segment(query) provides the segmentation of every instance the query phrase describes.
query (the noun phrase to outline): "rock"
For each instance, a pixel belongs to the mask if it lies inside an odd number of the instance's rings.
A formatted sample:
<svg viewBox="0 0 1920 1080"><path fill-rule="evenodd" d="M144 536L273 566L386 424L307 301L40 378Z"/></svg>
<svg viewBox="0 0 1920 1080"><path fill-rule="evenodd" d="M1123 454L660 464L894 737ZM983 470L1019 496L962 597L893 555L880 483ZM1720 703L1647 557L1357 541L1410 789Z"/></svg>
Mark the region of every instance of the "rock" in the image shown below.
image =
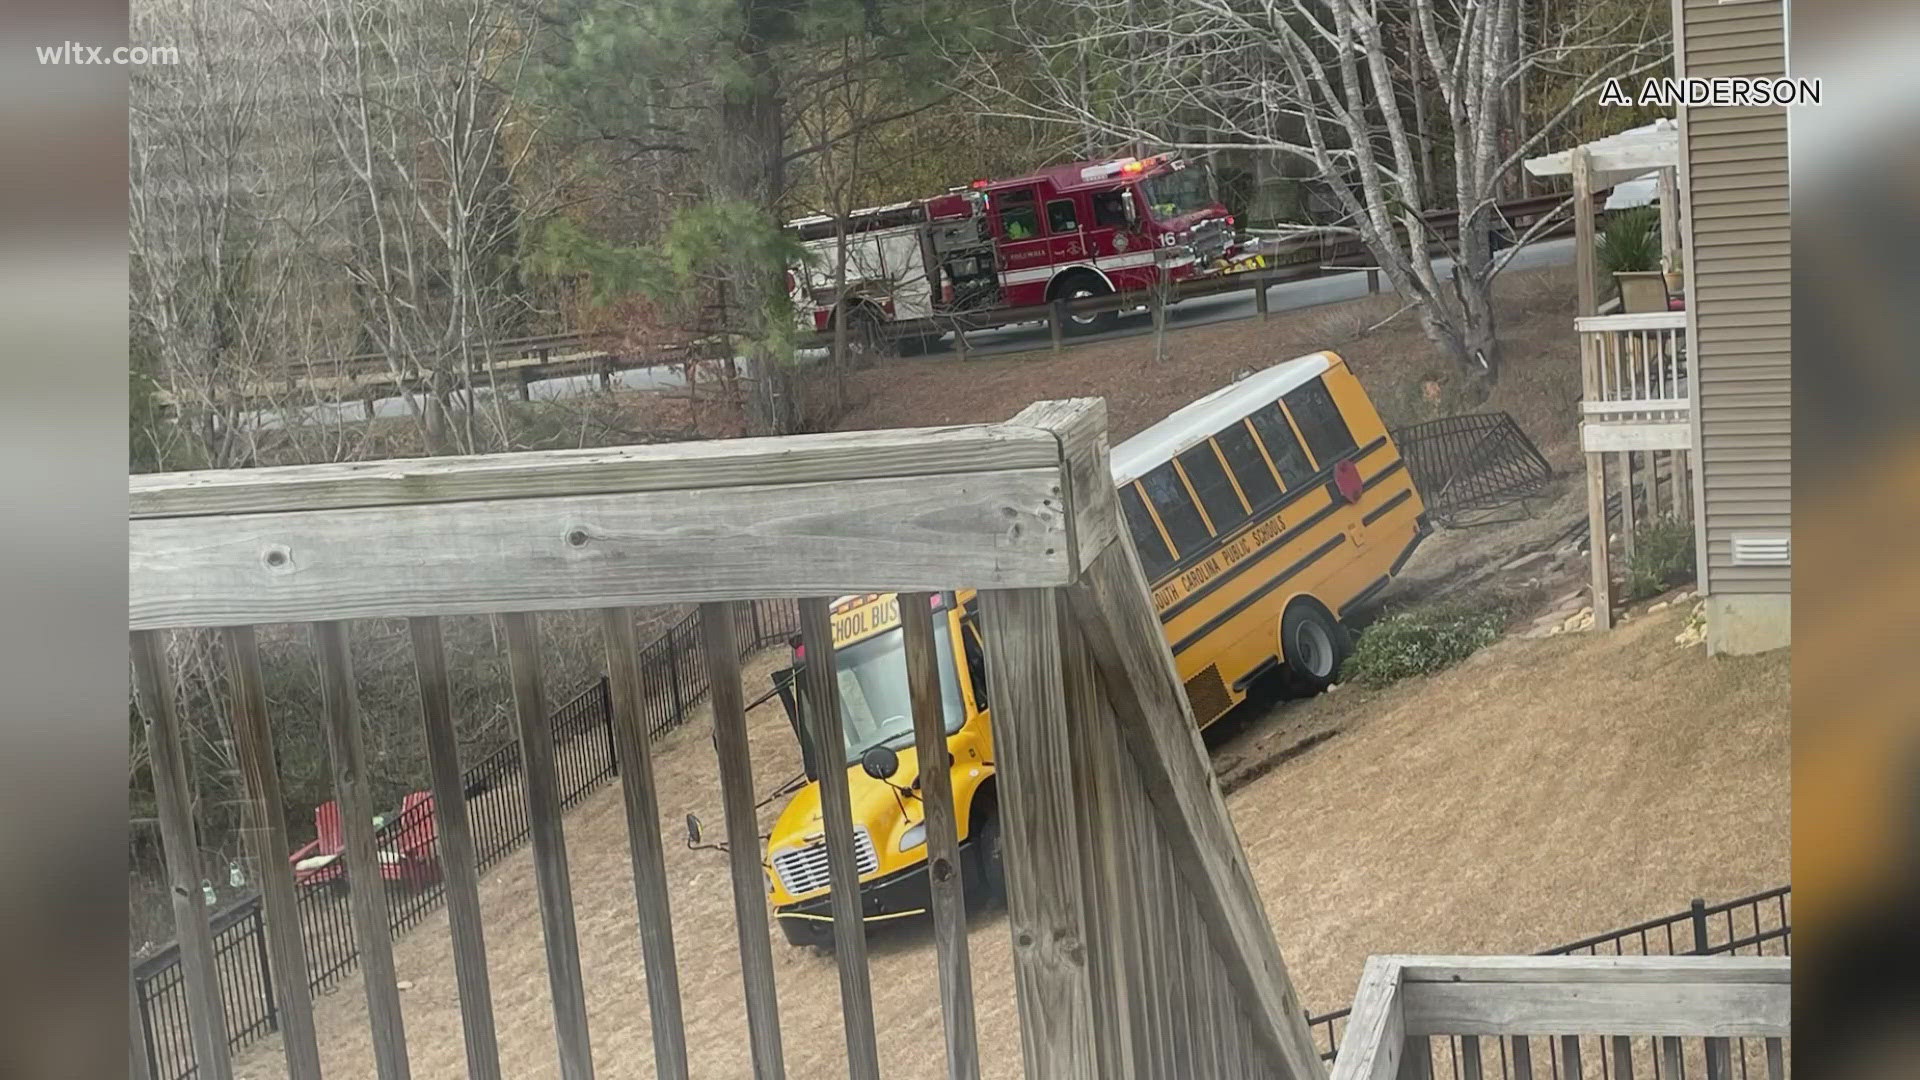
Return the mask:
<svg viewBox="0 0 1920 1080"><path fill-rule="evenodd" d="M411 981L407 980L401 980L396 982L396 988L401 991L408 991L414 988L415 984Z"/></svg>
<svg viewBox="0 0 1920 1080"><path fill-rule="evenodd" d="M1584 617L1591 617L1594 609L1591 605L1581 607L1577 615Z"/></svg>
<svg viewBox="0 0 1920 1080"><path fill-rule="evenodd" d="M1552 558L1551 553L1543 551L1535 551L1521 556L1507 563L1501 568L1505 571L1514 571L1521 570Z"/></svg>
<svg viewBox="0 0 1920 1080"><path fill-rule="evenodd" d="M1648 614L1653 614L1667 609L1670 605L1666 600L1649 605L1645 612Z"/></svg>
<svg viewBox="0 0 1920 1080"><path fill-rule="evenodd" d="M1566 632L1564 625L1555 625L1548 628L1547 635L1551 636Z"/></svg>
<svg viewBox="0 0 1920 1080"><path fill-rule="evenodd" d="M1556 607L1565 607L1580 600L1585 596L1586 590L1582 588L1567 593L1558 598L1554 603Z"/></svg>
<svg viewBox="0 0 1920 1080"><path fill-rule="evenodd" d="M1630 612L1622 612L1618 617L1616 622L1623 625L1629 621L1632 617Z"/></svg>

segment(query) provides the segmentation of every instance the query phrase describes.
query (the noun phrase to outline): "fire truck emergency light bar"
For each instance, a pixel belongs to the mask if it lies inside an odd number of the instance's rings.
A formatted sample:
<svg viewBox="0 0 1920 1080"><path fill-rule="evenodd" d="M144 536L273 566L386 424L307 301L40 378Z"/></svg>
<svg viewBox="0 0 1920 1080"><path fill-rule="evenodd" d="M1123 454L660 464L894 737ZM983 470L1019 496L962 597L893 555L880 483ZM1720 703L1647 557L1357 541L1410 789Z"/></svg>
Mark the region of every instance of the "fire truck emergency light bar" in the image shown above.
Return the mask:
<svg viewBox="0 0 1920 1080"><path fill-rule="evenodd" d="M1085 182L1093 182L1109 178L1119 174L1137 174L1167 162L1171 162L1174 168L1178 169L1184 167L1184 162L1176 159L1172 153L1164 153L1144 159L1125 158L1099 165L1089 166L1081 171L1081 179Z"/></svg>

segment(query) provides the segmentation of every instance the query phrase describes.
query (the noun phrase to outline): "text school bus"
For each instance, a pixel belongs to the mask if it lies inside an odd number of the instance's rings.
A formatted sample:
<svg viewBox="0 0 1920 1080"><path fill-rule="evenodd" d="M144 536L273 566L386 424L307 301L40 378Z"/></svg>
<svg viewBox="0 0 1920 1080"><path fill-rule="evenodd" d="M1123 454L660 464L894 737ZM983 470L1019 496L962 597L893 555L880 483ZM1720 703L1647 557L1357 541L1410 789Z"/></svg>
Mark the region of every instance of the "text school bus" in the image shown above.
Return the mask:
<svg viewBox="0 0 1920 1080"><path fill-rule="evenodd" d="M1113 450L1111 472L1196 720L1204 727L1226 713L1262 675L1284 673L1312 689L1332 682L1350 642L1339 619L1384 589L1428 531L1424 508L1401 458L1363 389L1338 356L1324 351L1274 366L1186 406ZM769 834L766 865L776 917L793 943L830 946L829 880L817 777L821 768L848 769L863 912L869 923L918 914L929 908L924 826L897 596L880 594L845 598L834 604L832 626L845 745L822 751L807 744L797 674L805 656L775 678L801 741L809 782L794 795ZM996 895L1002 883L989 702L974 593L965 591L935 597L934 629L952 786L967 882L977 899ZM892 773L870 776L861 759L877 747Z"/></svg>

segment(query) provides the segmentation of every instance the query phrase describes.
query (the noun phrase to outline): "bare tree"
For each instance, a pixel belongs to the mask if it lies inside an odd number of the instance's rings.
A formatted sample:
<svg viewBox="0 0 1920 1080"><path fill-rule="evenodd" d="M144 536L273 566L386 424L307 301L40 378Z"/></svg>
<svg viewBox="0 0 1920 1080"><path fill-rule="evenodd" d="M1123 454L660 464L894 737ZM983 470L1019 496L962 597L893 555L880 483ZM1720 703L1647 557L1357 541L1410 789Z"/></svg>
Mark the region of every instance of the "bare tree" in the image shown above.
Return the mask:
<svg viewBox="0 0 1920 1080"><path fill-rule="evenodd" d="M1569 12L1549 40L1523 52L1516 26L1521 0L1063 0L1072 17L1033 26L1026 5L1013 0L1006 9L1004 44L1029 59L1020 81L1006 76L1005 56L973 55L958 86L989 112L1104 132L1118 142L1143 142L1192 151L1237 150L1278 151L1310 162L1341 212L1340 224L1358 234L1436 346L1472 375L1495 378L1500 364L1490 285L1511 254L1495 259L1490 240L1494 204L1505 179L1605 80L1649 70L1668 62L1670 37L1648 11L1594 6ZM1531 71L1562 64L1574 56L1605 58L1583 68L1567 104L1521 139L1502 139L1511 89ZM1421 101L1403 96L1395 82L1420 69L1437 96L1439 150L1452 169L1426 163L1428 150L1406 114ZM1421 212L1450 203L1460 211L1459 241L1448 249ZM1101 55L1102 91L1092 96L1075 72L1088 49ZM1444 279L1434 256L1450 256L1453 270Z"/></svg>

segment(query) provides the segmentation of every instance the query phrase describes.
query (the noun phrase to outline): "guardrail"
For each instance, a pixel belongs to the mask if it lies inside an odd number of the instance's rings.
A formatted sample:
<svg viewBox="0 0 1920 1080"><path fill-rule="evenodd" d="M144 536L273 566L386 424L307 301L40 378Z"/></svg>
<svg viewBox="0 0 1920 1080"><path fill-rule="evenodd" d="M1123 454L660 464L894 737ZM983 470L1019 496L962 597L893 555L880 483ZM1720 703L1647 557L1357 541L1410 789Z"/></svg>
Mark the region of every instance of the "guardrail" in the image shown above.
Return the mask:
<svg viewBox="0 0 1920 1080"><path fill-rule="evenodd" d="M1160 320L1165 304L1234 292L1253 291L1257 315L1267 316L1267 290L1277 285L1342 273L1367 273L1370 293L1379 291L1379 271L1362 241L1325 229L1279 241L1269 256L1276 264L1265 269L1177 282L1166 287L1026 307L940 313L928 318L887 323L889 333L902 337L952 334L962 358L969 351L967 333L1029 323L1048 323L1053 350L1065 347L1069 318L1145 308ZM608 388L615 373L632 369L681 366L721 358L725 339L719 335L693 337L668 345L625 348L610 333L569 331L505 339L480 351L468 374L486 376L481 382L529 398L531 382L590 374ZM331 360L285 363L260 383L230 388L229 393L248 401L275 401L298 389L324 402L364 401L370 418L374 399L408 389L423 390L447 375L411 361L396 362L385 353L365 353ZM1496 227L1515 237L1568 203L1566 195L1554 194L1497 204ZM1436 236L1429 252L1445 255L1458 238L1458 211L1433 211L1423 215ZM827 331L802 334L797 343L801 349L831 349L834 335ZM1538 240L1572 233L1571 214L1534 236ZM174 403L163 391L155 399L164 408Z"/></svg>

